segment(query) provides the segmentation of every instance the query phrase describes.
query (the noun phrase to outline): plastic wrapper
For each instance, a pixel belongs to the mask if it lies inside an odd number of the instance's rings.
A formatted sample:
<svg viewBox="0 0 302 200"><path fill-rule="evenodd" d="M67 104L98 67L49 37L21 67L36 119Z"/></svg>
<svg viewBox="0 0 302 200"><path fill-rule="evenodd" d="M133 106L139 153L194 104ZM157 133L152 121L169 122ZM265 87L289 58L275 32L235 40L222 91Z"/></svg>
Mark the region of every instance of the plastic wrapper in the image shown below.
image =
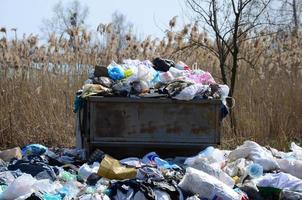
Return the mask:
<svg viewBox="0 0 302 200"><path fill-rule="evenodd" d="M98 171L98 175L109 179L116 179L120 180L125 179L131 179L136 177L137 171L135 168L132 168L121 165L119 161L107 155L105 155L105 156L101 162Z"/></svg>

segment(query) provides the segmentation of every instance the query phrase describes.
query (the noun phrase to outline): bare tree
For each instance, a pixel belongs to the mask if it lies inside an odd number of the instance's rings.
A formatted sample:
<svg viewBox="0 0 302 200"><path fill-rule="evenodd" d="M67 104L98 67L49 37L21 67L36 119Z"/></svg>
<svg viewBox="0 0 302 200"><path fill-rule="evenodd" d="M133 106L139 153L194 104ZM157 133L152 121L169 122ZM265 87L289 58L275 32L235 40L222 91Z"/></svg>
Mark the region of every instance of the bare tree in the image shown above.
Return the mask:
<svg viewBox="0 0 302 200"><path fill-rule="evenodd" d="M245 58L240 56L240 46L247 41L254 38L259 37L258 33L264 29L267 24L266 17L266 11L271 1L272 0L230 0L226 1L212 0L186 0L189 7L197 16L197 20L202 22L207 32L210 33L215 42L215 46L212 46L195 41L197 45L210 50L219 60L221 76L224 83L230 85L229 97L233 97L235 91L237 71L239 66L238 64L239 60L244 60L249 61ZM234 129L236 129L235 117L231 112L231 124Z"/></svg>
<svg viewBox="0 0 302 200"><path fill-rule="evenodd" d="M302 1L300 0L278 0L275 2L280 3L280 7L278 10L280 14L280 20L279 18L280 24L284 24L289 27L294 36L298 36L298 32L300 28L301 24L302 5Z"/></svg>
<svg viewBox="0 0 302 200"><path fill-rule="evenodd" d="M41 29L42 33L43 33L48 36L49 35L54 33L60 37L63 37L64 34L66 34L72 39L77 32L78 32L80 28L85 28L85 21L88 15L88 7L83 5L82 5L79 1L75 0L66 5L63 5L61 1L56 4L53 8L53 16L49 19L44 19L43 22Z"/></svg>

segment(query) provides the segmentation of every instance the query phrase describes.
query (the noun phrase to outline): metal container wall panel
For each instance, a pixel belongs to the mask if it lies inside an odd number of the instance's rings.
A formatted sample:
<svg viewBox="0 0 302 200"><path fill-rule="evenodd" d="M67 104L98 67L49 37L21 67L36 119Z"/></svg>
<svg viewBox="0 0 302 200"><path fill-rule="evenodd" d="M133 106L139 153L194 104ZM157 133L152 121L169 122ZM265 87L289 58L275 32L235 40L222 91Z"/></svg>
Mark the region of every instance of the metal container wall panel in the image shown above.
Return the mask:
<svg viewBox="0 0 302 200"><path fill-rule="evenodd" d="M220 143L220 123L219 116L221 100L203 100L183 101L168 99L151 99L115 98L89 97L87 103L87 111L86 140L90 149L93 148L115 147L116 146L125 148L130 147L136 149L149 146L150 149L163 148L171 148L175 150L181 147L188 149L195 147L200 148L206 145L215 145Z"/></svg>

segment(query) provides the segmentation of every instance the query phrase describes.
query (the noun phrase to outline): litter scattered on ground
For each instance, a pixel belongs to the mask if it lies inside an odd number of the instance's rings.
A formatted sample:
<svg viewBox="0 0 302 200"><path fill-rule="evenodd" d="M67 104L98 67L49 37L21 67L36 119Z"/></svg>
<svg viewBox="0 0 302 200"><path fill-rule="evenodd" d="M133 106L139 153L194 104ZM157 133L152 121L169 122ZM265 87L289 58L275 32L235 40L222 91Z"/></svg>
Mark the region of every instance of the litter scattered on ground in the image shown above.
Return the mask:
<svg viewBox="0 0 302 200"><path fill-rule="evenodd" d="M296 144L292 143L290 152L282 152L269 147L264 147L252 141L245 141L242 145L233 150L222 150L212 147L208 147L196 155L185 158L162 158L155 152L147 153L143 158L131 157L118 160L97 149L89 158L85 159L83 150L77 149L70 149L48 148L39 144L32 144L21 148L17 147L0 152L1 165L0 170L0 199L8 200L13 199L24 200L39 199L43 200L100 199L138 199L182 200L215 199L235 200L260 199L302 199L302 182L300 170L302 166L301 153L302 149Z"/></svg>

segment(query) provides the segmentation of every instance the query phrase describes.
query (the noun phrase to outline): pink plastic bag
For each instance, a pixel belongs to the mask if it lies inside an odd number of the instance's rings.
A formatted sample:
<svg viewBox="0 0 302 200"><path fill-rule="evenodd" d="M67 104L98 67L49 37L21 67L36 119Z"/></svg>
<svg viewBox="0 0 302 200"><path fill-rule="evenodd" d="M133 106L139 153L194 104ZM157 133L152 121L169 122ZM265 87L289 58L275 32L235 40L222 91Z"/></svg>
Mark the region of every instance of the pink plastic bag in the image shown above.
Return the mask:
<svg viewBox="0 0 302 200"><path fill-rule="evenodd" d="M196 83L206 84L206 85L210 84L214 84L216 83L214 79L210 73L208 72L206 72L202 74L192 74L188 75L188 78L195 82Z"/></svg>

